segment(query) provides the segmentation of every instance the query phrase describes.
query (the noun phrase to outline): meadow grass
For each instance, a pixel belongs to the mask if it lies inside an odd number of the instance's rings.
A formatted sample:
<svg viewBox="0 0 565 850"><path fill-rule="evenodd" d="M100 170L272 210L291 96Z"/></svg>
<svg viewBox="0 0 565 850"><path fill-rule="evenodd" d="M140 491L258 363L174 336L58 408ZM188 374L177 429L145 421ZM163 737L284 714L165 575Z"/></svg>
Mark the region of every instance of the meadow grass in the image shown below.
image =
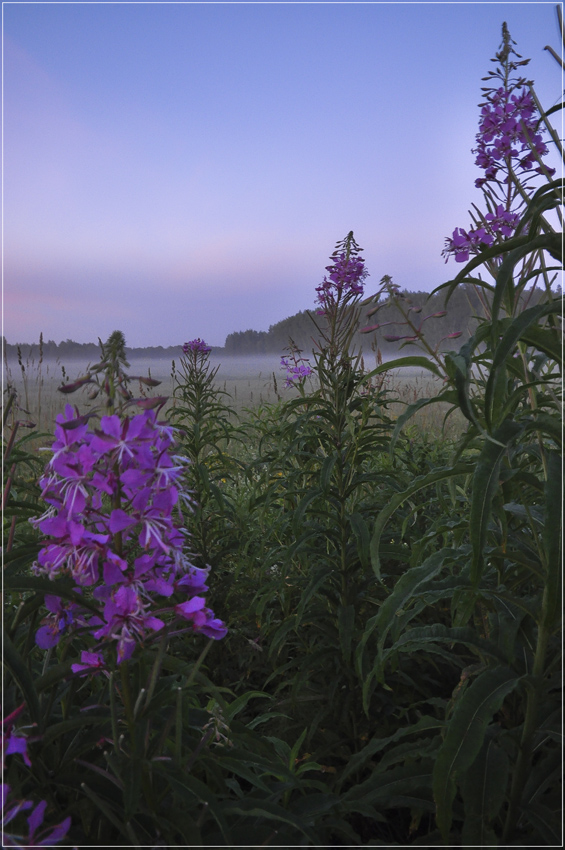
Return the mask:
<svg viewBox="0 0 565 850"><path fill-rule="evenodd" d="M17 394L11 413L11 421L18 419L34 425L37 433L52 433L55 417L64 410L66 404L76 405L81 413L97 409L98 403L87 398L88 387L70 397L58 391L62 383L72 382L85 373L88 364L71 360L66 363L23 354L16 360L4 361L4 387L5 399L12 389ZM284 376L279 369L278 358L228 357L221 360L215 386L225 393L224 399L237 417L246 419L249 414L260 407L296 397L297 391L294 387L286 388ZM421 399L435 396L441 387L441 382L431 374L418 369L409 368L402 370L392 370L383 376L382 386L387 392L390 416L395 419L411 404ZM133 360L130 369L131 374L149 375L162 383L158 387L151 389L133 380L130 389L141 397L165 396L169 399L162 410L165 417L177 404L173 396L174 378L174 362L166 360ZM459 411L455 411L445 423L444 418L449 408L446 404L434 404L417 412L411 423L425 434L455 438L460 434L465 420ZM311 380L310 390L316 386Z"/></svg>

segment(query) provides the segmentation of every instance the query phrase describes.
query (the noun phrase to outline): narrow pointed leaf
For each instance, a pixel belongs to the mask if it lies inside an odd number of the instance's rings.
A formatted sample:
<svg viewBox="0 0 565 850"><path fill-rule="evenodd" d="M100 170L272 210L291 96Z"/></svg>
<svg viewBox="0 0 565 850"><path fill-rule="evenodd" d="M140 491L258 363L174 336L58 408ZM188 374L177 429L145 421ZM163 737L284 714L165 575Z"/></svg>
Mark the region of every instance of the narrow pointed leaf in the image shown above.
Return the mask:
<svg viewBox="0 0 565 850"><path fill-rule="evenodd" d="M547 454L547 465L548 473L545 488L545 519L543 535L543 540L546 560L547 580L547 595L548 601L545 626L552 628L556 619L560 613L562 562L563 501L562 459L555 451Z"/></svg>
<svg viewBox="0 0 565 850"><path fill-rule="evenodd" d="M365 375L363 380L366 381L374 376L394 369L406 367L421 368L430 371L439 377L443 377L441 372L436 363L423 356L414 355L398 358L394 360L388 361L379 366Z"/></svg>
<svg viewBox="0 0 565 850"><path fill-rule="evenodd" d="M340 646L345 663L349 663L351 652L351 645L353 636L355 620L355 606L351 604L346 606L339 605L338 610L338 622Z"/></svg>
<svg viewBox="0 0 565 850"><path fill-rule="evenodd" d="M474 471L474 466L468 463L460 462L451 467L441 467L428 474L416 478L410 486L400 493L393 496L387 506L379 513L375 522L371 543L371 561L376 576L380 581L380 560L379 555L380 539L389 519L402 503L420 490L434 483L461 475L469 474Z"/></svg>
<svg viewBox="0 0 565 850"><path fill-rule="evenodd" d="M526 331L539 322L541 318L553 312L559 312L561 306L557 301L535 306L523 311L505 330L501 339L496 346L491 369L485 392L485 408L491 411L496 390L498 375L506 359L514 349L517 343L524 335ZM556 335L552 338L557 342Z"/></svg>
<svg viewBox="0 0 565 850"><path fill-rule="evenodd" d="M483 568L483 551L486 544L488 528L491 517L492 502L499 485L499 473L503 457L510 441L522 431L524 426L508 419L494 432L493 436L497 442L485 441L482 451L476 466L473 478L469 529L473 550L471 565L471 580L476 586L480 579Z"/></svg>
<svg viewBox="0 0 565 850"><path fill-rule="evenodd" d="M441 570L446 559L454 554L451 548L445 548L431 555L421 566L410 569L398 580L392 593L384 602L375 618L373 626L378 632L378 642L379 650L382 651L389 630L399 611L407 605L423 584L435 577Z"/></svg>
<svg viewBox="0 0 565 850"><path fill-rule="evenodd" d="M44 724L39 702L37 691L31 675L23 660L6 632L3 636L3 663L19 687L24 698L29 712L32 719L37 725L41 733Z"/></svg>
<svg viewBox="0 0 565 850"><path fill-rule="evenodd" d="M370 758L401 738L410 735L434 730L439 731L445 726L445 722L429 716L424 716L411 726L405 726L401 727L392 735L385 738L375 738L368 743L362 750L351 757L339 780L339 786L341 786L346 778L352 773L362 768Z"/></svg>
<svg viewBox="0 0 565 850"><path fill-rule="evenodd" d="M484 743L477 757L466 772L462 784L462 792L466 815L477 816L485 831L494 818L498 815L506 797L510 772L510 767L508 755L497 743L495 735L486 735ZM482 839L479 846L485 846Z"/></svg>
<svg viewBox="0 0 565 850"><path fill-rule="evenodd" d="M491 321L493 350L496 346L497 320L507 287L512 286L512 281L516 264L525 256L539 249L544 249L550 252L553 257L560 259L562 255L562 235L557 233L546 233L533 238L526 237L524 243L519 245L509 252L502 263L498 272L491 310ZM515 240L509 240L506 244L506 250L508 250L509 242ZM517 240L524 237L518 237Z"/></svg>
<svg viewBox="0 0 565 850"><path fill-rule="evenodd" d="M444 741L435 761L433 785L436 808L436 821L446 842L448 839L452 818L452 807L456 792L456 781L474 762L483 744L487 728L494 715L501 707L506 696L515 688L519 681L514 672L508 668L498 667L483 672L460 697L451 716Z"/></svg>

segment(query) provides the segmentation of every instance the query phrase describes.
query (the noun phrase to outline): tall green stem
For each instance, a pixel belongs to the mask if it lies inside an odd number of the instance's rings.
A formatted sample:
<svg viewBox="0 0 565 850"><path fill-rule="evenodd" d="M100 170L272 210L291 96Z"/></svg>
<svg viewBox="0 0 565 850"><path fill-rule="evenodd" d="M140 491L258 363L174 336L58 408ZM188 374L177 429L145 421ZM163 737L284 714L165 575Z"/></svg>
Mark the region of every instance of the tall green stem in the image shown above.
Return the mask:
<svg viewBox="0 0 565 850"><path fill-rule="evenodd" d="M512 838L520 813L523 790L530 771L534 737L537 727L537 718L543 682L543 675L548 642L550 635L550 629L547 623L547 614L549 606L549 590L546 585L543 596L541 621L538 630L537 642L531 681L527 694L525 718L519 748L519 752L514 771L506 820L501 844L507 844Z"/></svg>

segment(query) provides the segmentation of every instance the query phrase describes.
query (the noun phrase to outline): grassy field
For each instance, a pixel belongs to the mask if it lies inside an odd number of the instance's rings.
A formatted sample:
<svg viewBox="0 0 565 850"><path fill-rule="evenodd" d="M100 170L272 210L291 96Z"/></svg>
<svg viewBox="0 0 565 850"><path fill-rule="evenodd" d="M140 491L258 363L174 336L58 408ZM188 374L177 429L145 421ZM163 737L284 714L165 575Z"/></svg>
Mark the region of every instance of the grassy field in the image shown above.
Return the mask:
<svg viewBox="0 0 565 850"><path fill-rule="evenodd" d="M4 362L4 393L12 386L18 394L13 416L34 423L38 432L50 432L56 416L70 402L84 412L95 408L98 402L87 400L87 388L68 397L57 391L61 384L71 382L83 375L89 364L81 361L37 361L30 357ZM212 357L212 366L219 366L216 380L217 386L227 394L230 405L240 417L247 410L295 396L297 391L293 388L285 388L285 371L280 366L280 357L275 354L261 357ZM440 386L439 380L422 370L408 368L403 370L392 370L383 377L383 386L388 390L391 403L390 412L393 417L399 416L407 404L436 394ZM173 364L178 370L178 364L168 360L136 360L131 361L129 375L149 376L162 382L157 388L149 389L140 383L132 383L133 391L145 396L160 395L169 397L165 411L174 407L173 390ZM414 421L423 432L440 434L447 406L435 404L417 413ZM452 436L460 431L464 419L457 413L449 418L446 428L446 436ZM373 367L373 363L365 363L367 371Z"/></svg>

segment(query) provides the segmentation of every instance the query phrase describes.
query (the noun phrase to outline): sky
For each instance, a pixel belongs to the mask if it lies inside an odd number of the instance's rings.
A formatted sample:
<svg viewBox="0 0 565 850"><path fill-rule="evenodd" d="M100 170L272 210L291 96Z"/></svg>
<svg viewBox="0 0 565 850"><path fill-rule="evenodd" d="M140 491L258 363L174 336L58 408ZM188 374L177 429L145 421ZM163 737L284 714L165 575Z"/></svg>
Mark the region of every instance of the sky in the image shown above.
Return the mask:
<svg viewBox="0 0 565 850"><path fill-rule="evenodd" d="M484 77L500 44L502 21L506 21L519 53L532 60L524 70L546 109L561 99L562 75L546 44L561 52L554 2L510 3L144 3L4 2L3 19L3 333L10 344L48 339L93 342L120 328L131 346L176 345L197 337L219 347L232 331L260 330L312 305L335 244L353 229L368 267L367 293L387 274L404 289L429 291L455 275L461 267L440 257L444 242L456 226L469 227L468 209L483 198L473 183L480 174L472 155Z"/></svg>

